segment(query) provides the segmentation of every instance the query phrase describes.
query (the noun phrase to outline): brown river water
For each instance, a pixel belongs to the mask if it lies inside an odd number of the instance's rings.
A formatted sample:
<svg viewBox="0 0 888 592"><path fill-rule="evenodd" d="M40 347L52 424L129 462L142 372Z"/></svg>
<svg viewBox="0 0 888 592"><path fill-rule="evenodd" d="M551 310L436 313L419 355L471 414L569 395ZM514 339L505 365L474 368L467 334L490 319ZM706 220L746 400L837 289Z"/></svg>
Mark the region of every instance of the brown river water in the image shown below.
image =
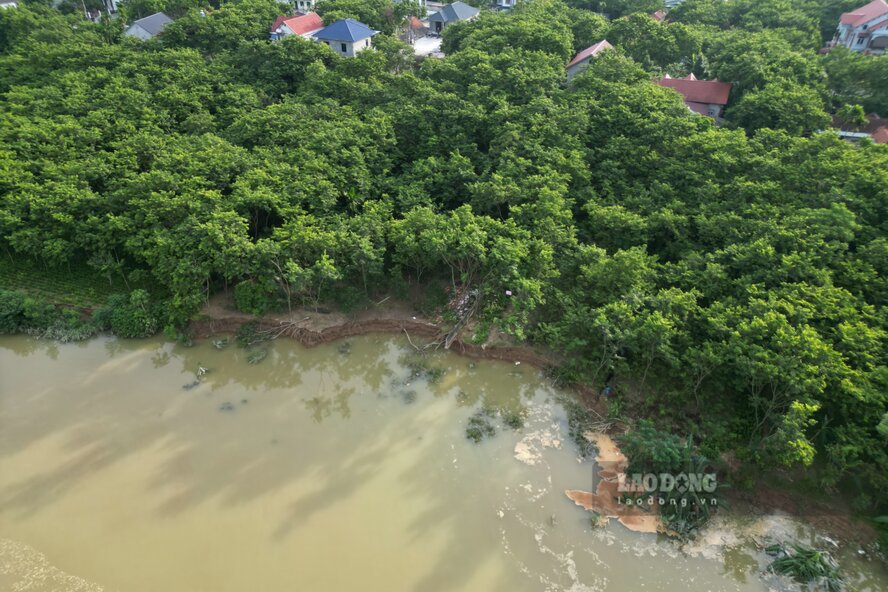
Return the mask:
<svg viewBox="0 0 888 592"><path fill-rule="evenodd" d="M0 337L0 591L31 592L66 591L172 592L383 591L753 591L793 588L786 582L762 575L764 556L742 537L711 535L706 540L729 543L683 548L663 536L630 532L616 522L594 528L588 513L565 498L564 490L592 488L594 464L580 461L569 437L559 394L536 369L500 362L474 361L443 352L430 355L428 364L444 371L437 381L415 376L408 363L412 349L404 338L369 336L313 348L278 339L260 364L249 365L246 351L232 344L218 350L208 339L188 348L156 339L132 342L103 337L78 344L54 344L23 337ZM525 427L514 431L495 418L497 434L476 445L465 437L466 422L482 406L525 413ZM872 562L848 558L854 590L887 590L886 580ZM199 367L208 370L196 383Z"/></svg>

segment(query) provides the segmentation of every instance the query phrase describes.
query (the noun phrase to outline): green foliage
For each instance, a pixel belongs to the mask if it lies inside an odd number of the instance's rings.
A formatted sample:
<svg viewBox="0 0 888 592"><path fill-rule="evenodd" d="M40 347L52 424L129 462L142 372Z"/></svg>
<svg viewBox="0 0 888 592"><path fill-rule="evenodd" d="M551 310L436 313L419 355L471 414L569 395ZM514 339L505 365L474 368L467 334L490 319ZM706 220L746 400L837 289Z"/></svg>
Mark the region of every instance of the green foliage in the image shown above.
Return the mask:
<svg viewBox="0 0 888 592"><path fill-rule="evenodd" d="M744 128L749 134L761 128L781 129L796 135L826 128L830 125L831 119L824 110L823 100L816 91L806 87L785 82L768 82L761 90L752 91L744 95L726 114L726 118Z"/></svg>
<svg viewBox="0 0 888 592"><path fill-rule="evenodd" d="M680 473L688 461L687 448L677 436L656 429L653 423L647 420L641 420L635 428L618 438L621 449L630 461L626 473Z"/></svg>
<svg viewBox="0 0 888 592"><path fill-rule="evenodd" d="M755 466L800 465L822 484L870 492L870 505L888 504L888 453L881 424L888 410L886 355L888 272L886 150L869 142L854 146L826 133L828 111L859 119L859 109L885 111L885 56L862 56L837 49L819 57L820 37L851 4L784 0L686 0L661 24L644 15L651 3L526 0L510 12L483 11L478 19L446 28L443 59L424 59L418 67L396 39L379 37L379 49L348 60L302 38L268 42L268 25L288 8L267 0L246 0L198 9L188 2L130 1L131 16L161 6L178 17L160 39L145 43L120 37L120 21L95 24L47 7L26 4L0 15L0 284L25 296L3 296L3 330L86 334L102 325L132 336L166 325L174 335L222 287L236 286L244 309L263 310L272 291L288 304L356 306L394 291L405 299L431 285L474 296L479 324L551 348L563 357L562 377L600 387L609 373L626 378L615 414L653 415L679 433L693 433L712 458L728 449ZM652 82L665 73L733 82L726 126L690 113L678 94ZM317 6L327 20L348 14L394 36L414 4L325 0ZM606 37L615 45L566 86L565 63L579 50ZM573 436L579 440L592 419L570 410ZM110 308L88 322L69 307ZM110 298L141 289L150 293L150 304L137 297ZM629 15L608 22L587 8Z"/></svg>
<svg viewBox="0 0 888 592"><path fill-rule="evenodd" d="M501 412L503 422L505 425L513 430L520 430L524 426L526 410L520 409L506 409Z"/></svg>
<svg viewBox="0 0 888 592"><path fill-rule="evenodd" d="M275 284L269 281L255 280L245 280L236 285L234 291L234 299L238 310L259 316L270 310L276 303L276 298L277 292Z"/></svg>
<svg viewBox="0 0 888 592"><path fill-rule="evenodd" d="M839 106L843 103L860 104L865 112L888 113L888 55L866 56L843 47L838 47L831 50L823 59L823 65L828 75L828 83L835 105Z"/></svg>
<svg viewBox="0 0 888 592"><path fill-rule="evenodd" d="M50 304L30 298L18 292L0 289L0 334L25 333L39 338L50 339L63 342L78 341L92 337L101 327L92 319L86 318L74 310L56 307Z"/></svg>
<svg viewBox="0 0 888 592"><path fill-rule="evenodd" d="M0 334L14 334L18 331L24 319L25 301L25 296L17 292L5 290L0 290Z"/></svg>
<svg viewBox="0 0 888 592"><path fill-rule="evenodd" d="M176 47L187 47L196 49L208 55L217 55L225 51L233 50L244 41L267 39L269 27L276 17L287 10L287 6L274 0L240 0L235 3L225 3L216 8L207 8L200 10L192 8L188 12L165 27L162 38L164 44Z"/></svg>
<svg viewBox="0 0 888 592"><path fill-rule="evenodd" d="M821 585L830 592L838 592L844 589L844 582L839 567L829 553L811 548L804 545L794 543L786 545L775 544L770 546L766 549L769 554L776 557L769 566L769 570L782 575L786 575L803 584Z"/></svg>
<svg viewBox="0 0 888 592"><path fill-rule="evenodd" d="M103 328L110 329L115 335L125 338L144 338L155 334L161 328L156 308L150 304L147 292L143 290L135 290L127 296L121 295L112 296L106 308L97 310L95 314L95 321Z"/></svg>
<svg viewBox="0 0 888 592"><path fill-rule="evenodd" d="M329 24L343 18L352 18L388 35L394 35L403 24L408 15L423 16L421 7L415 2L400 2L389 0L320 0L315 7L316 12L323 17L325 23Z"/></svg>
<svg viewBox="0 0 888 592"><path fill-rule="evenodd" d="M466 437L471 441L477 444L481 442L485 437L489 438L495 436L497 430L490 421L489 414L482 410L476 413L470 417L466 429Z"/></svg>

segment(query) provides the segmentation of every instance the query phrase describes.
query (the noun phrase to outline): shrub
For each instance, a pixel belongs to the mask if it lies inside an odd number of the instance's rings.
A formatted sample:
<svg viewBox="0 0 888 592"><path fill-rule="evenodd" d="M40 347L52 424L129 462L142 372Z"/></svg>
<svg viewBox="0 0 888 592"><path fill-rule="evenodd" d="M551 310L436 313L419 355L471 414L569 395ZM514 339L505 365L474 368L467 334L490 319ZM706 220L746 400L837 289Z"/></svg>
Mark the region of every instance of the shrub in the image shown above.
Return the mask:
<svg viewBox="0 0 888 592"><path fill-rule="evenodd" d="M125 338L142 338L150 336L157 332L160 324L154 309L149 303L147 292L139 289L132 292L129 296L121 295L115 295L110 298L107 307L97 310L93 316L93 322L98 328L111 330L115 335Z"/></svg>
<svg viewBox="0 0 888 592"><path fill-rule="evenodd" d="M238 310L258 316L264 314L275 305L276 297L276 286L269 280L246 280L238 283L234 290L234 294L235 304Z"/></svg>
<svg viewBox="0 0 888 592"><path fill-rule="evenodd" d="M10 334L18 332L24 320L25 298L22 294L12 291L0 290L0 334Z"/></svg>
<svg viewBox="0 0 888 592"><path fill-rule="evenodd" d="M622 451L629 459L628 473L676 473L680 472L687 459L687 450L677 436L657 430L649 420L641 420L636 429L620 437L619 441Z"/></svg>

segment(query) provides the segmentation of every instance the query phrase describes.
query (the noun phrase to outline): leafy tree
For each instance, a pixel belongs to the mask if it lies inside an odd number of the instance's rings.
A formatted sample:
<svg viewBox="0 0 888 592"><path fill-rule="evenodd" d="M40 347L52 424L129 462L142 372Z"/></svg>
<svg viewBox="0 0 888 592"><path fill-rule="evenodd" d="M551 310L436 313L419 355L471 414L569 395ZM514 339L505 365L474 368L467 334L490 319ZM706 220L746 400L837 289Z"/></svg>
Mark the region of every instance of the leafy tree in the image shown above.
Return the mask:
<svg viewBox="0 0 888 592"><path fill-rule="evenodd" d="M866 112L888 113L888 67L888 55L865 56L842 47L835 47L822 60L828 76L829 89L832 95L834 104L839 105L843 103L860 104Z"/></svg>
<svg viewBox="0 0 888 592"><path fill-rule="evenodd" d="M783 81L776 81L767 84L760 90L749 92L726 113L726 118L747 130L749 134L761 128L781 129L793 134L799 134L827 128L832 120L824 110L822 100L817 92L806 87Z"/></svg>

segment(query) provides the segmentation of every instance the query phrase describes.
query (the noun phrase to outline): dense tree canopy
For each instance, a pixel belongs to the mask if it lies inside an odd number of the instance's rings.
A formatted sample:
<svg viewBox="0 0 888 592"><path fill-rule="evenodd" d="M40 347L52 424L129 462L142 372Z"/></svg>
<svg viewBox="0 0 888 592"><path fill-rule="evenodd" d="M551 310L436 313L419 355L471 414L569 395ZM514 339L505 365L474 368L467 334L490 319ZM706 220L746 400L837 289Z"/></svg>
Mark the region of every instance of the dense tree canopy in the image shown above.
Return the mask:
<svg viewBox="0 0 888 592"><path fill-rule="evenodd" d="M884 58L815 54L822 7L817 3L688 0L663 24L638 14L614 21L552 0L529 0L511 13L484 12L476 21L449 26L444 37L445 59L412 60L393 38L351 60L337 57L329 48L296 37L273 43L266 39L268 27L281 8L269 0L242 0L203 8L181 4L181 16L160 39L144 42L121 38L118 23L93 24L40 6L0 11L0 241L6 258L56 266L85 260L98 273L150 278L165 295L163 323L179 326L197 312L212 292L236 284L243 307L257 311L266 297L288 305L326 301L349 307L411 284L477 290L483 319L515 337L549 345L563 356L565 377L599 386L610 371L625 383L632 412L651 416L704 442L713 456L731 449L750 462L819 466L822 483L832 487L849 475L868 485L860 504L886 503L888 455L883 425L888 406L886 346L888 279L888 149L871 143L848 144L829 132L826 112L850 103L883 109ZM726 126L690 113L676 93L651 82L666 71L719 78L735 84ZM394 33L390 4L321 0L324 18L346 13ZM574 52L606 35L616 45L567 86L563 66ZM612 16L650 10L653 4L611 5ZM126 305L143 311L142 295Z"/></svg>

